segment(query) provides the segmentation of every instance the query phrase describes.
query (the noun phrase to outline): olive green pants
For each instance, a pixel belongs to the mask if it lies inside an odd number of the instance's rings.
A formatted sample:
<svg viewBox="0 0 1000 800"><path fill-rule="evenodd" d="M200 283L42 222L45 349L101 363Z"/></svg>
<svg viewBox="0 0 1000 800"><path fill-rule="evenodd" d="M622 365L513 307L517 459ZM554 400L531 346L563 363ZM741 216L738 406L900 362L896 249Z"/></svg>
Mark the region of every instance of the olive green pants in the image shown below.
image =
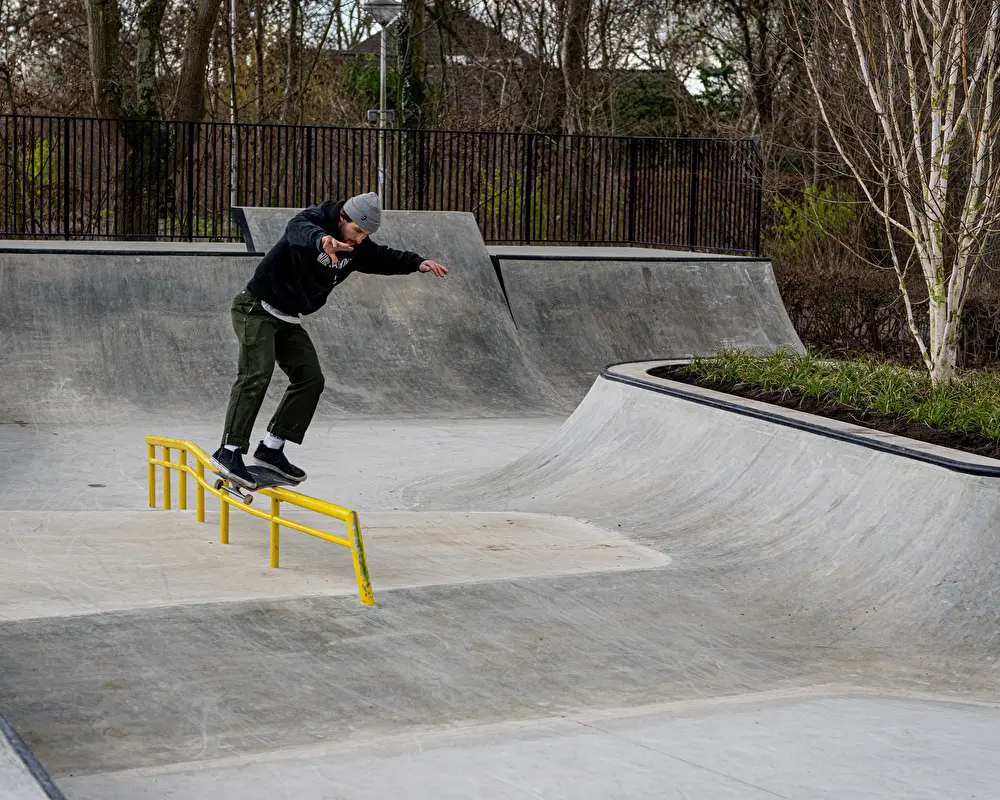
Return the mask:
<svg viewBox="0 0 1000 800"><path fill-rule="evenodd" d="M308 334L301 325L283 321L268 313L257 299L244 290L235 297L231 310L233 326L239 342L238 375L232 388L225 421L223 444L235 445L245 453L249 451L252 430L266 394L276 361L290 382L268 426L268 432L300 445L311 421L324 387L324 380L315 349Z"/></svg>

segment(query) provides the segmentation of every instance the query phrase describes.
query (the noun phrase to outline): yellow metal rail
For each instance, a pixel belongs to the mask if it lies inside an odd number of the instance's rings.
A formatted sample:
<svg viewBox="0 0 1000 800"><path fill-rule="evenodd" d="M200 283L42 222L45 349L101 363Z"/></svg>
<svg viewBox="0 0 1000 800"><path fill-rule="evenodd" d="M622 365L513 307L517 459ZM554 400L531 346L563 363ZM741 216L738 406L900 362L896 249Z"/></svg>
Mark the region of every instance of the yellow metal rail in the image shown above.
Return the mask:
<svg viewBox="0 0 1000 800"><path fill-rule="evenodd" d="M372 606L374 601L358 515L355 511L278 487L258 490L271 499L270 512L264 512L236 499L224 489L215 489L215 483L205 479L206 467L213 472L209 456L192 441L148 435L145 439L147 446L149 507L157 508L156 466L163 467L163 509L171 509L172 493L171 470L179 471L178 492L178 508L187 510L187 479L190 474L195 479L196 521L205 522L205 491L220 498L220 544L229 544L229 506L233 505L250 514L269 521L270 525L270 567L279 567L280 528L285 527L346 547L351 551L360 600L363 605ZM282 501L345 522L348 537L340 537L280 516L280 508ZM178 450L179 462L171 462L171 450ZM188 453L195 459L193 468L188 462ZM162 448L162 458L157 458L156 447Z"/></svg>

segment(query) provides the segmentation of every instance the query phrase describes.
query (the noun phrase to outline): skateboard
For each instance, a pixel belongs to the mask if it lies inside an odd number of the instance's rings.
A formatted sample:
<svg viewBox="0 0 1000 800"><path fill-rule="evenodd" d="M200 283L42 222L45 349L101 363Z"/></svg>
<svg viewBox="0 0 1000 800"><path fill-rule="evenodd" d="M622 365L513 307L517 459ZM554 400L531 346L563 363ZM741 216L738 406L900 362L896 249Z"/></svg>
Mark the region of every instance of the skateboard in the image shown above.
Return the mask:
<svg viewBox="0 0 1000 800"><path fill-rule="evenodd" d="M253 492L266 488L279 487L296 487L300 483L286 478L266 467L255 465L248 465L247 469L255 480L254 486L249 489L234 483L216 470L212 470L219 478L214 485L216 490L226 491L230 495L239 499L246 505L250 505L253 500Z"/></svg>

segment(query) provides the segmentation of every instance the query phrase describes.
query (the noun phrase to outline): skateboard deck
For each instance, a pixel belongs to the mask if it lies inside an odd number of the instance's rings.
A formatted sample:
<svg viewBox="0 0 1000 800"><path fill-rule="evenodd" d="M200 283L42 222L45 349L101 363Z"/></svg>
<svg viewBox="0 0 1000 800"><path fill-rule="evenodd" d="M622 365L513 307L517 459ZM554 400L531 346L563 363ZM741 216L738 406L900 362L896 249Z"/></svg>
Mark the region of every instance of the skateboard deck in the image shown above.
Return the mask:
<svg viewBox="0 0 1000 800"><path fill-rule="evenodd" d="M248 465L247 469L254 478L255 482L253 488L247 488L233 482L216 470L212 472L220 477L215 483L215 489L225 491L232 496L238 498L245 504L250 505L253 500L253 492L263 489L282 486L289 487L296 487L300 483L286 478L266 467L255 465Z"/></svg>

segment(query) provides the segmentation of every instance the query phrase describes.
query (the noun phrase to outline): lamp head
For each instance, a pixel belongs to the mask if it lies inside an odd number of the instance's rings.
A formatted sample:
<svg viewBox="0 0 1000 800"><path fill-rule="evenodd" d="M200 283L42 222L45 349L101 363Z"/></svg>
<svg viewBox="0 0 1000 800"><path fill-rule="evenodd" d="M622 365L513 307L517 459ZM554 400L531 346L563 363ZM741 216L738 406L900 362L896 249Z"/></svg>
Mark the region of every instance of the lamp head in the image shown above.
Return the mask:
<svg viewBox="0 0 1000 800"><path fill-rule="evenodd" d="M362 4L363 10L367 13L384 29L394 22L399 15L402 9L402 3L397 0L366 0Z"/></svg>

